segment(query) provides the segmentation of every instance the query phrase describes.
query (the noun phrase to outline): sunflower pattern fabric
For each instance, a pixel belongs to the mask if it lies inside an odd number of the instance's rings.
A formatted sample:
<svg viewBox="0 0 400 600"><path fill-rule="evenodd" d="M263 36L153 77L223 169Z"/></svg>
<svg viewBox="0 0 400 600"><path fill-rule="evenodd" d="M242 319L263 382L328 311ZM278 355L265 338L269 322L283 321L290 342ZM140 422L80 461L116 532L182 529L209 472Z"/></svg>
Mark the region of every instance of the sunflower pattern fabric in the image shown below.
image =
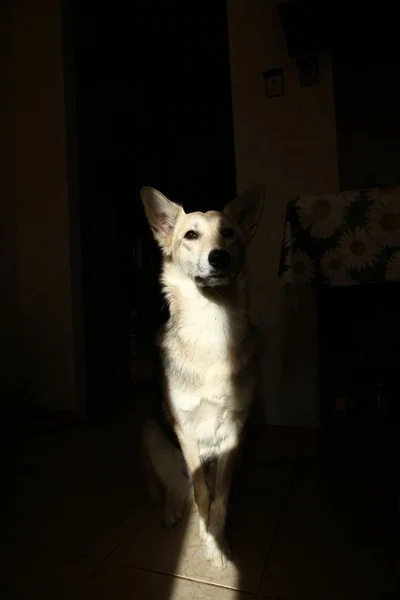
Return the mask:
<svg viewBox="0 0 400 600"><path fill-rule="evenodd" d="M355 285L365 283L377 283L387 281L400 281L400 186L393 188L378 188L333 194L296 198L288 203L279 270L279 274L287 284L306 285L320 283L331 285Z"/></svg>

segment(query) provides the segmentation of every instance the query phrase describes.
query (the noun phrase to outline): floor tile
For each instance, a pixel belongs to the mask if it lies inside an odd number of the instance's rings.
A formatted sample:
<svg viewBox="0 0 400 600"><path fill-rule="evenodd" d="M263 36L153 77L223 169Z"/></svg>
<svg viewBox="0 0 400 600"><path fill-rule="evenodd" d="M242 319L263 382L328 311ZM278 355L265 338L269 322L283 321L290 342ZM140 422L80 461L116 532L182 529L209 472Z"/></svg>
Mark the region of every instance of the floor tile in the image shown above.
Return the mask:
<svg viewBox="0 0 400 600"><path fill-rule="evenodd" d="M255 597L233 590L178 578L162 574L145 571L123 566L113 565L101 571L92 578L87 586L77 595L76 600L201 600L250 600Z"/></svg>
<svg viewBox="0 0 400 600"><path fill-rule="evenodd" d="M231 492L231 501L238 502L251 498L253 502L259 503L263 502L281 503L286 497L295 483L299 478L299 471L297 467L290 464L275 463L268 467L260 467L249 465L242 465L234 480Z"/></svg>
<svg viewBox="0 0 400 600"><path fill-rule="evenodd" d="M157 506L147 517L140 530L129 536L123 544L109 557L110 561L181 576L189 579L231 587L254 593L258 587L266 561L266 557L274 535L281 505L270 502L260 493L259 497L239 496L231 506L227 526L227 536L231 546L233 559L224 571L216 570L205 560L204 551L199 539L197 514L194 510L183 522L171 531L167 531L161 524L161 514Z"/></svg>
<svg viewBox="0 0 400 600"><path fill-rule="evenodd" d="M269 463L283 459L290 460L303 460L317 457L319 453L318 430L313 428L299 427L286 427L258 425L259 426L252 426L249 430L249 434L245 440L244 453L247 462L253 465L264 466Z"/></svg>
<svg viewBox="0 0 400 600"><path fill-rule="evenodd" d="M88 429L81 432L72 432L65 439L54 442L49 451L45 448L27 458L23 469L17 476L13 511L4 527L9 537L15 537L32 544L37 543L80 553L93 558L105 558L137 525L150 508L140 480L136 456L131 447L129 429L104 429L92 431Z"/></svg>
<svg viewBox="0 0 400 600"><path fill-rule="evenodd" d="M119 505L117 503L104 501L100 502L94 498L87 498L67 497L64 502L57 503L46 511L44 510L16 522L15 527L17 531L16 535L25 539L32 543L41 543L48 546L82 554L89 557L100 559L104 559L125 539L129 532L134 531L147 511L147 509L135 506L129 507L123 504Z"/></svg>
<svg viewBox="0 0 400 600"><path fill-rule="evenodd" d="M12 549L4 550L5 557L2 566L6 566L6 573L2 581L6 587L6 592L3 597L11 600L69 600L81 587L96 570L96 561L77 555L70 555L61 551L25 545L19 545Z"/></svg>
<svg viewBox="0 0 400 600"><path fill-rule="evenodd" d="M260 591L265 596L283 598L287 600L336 600L379 599L393 591L393 583L378 524L379 517L372 503L373 489L357 481L322 482L315 472L304 479L292 499L277 536Z"/></svg>

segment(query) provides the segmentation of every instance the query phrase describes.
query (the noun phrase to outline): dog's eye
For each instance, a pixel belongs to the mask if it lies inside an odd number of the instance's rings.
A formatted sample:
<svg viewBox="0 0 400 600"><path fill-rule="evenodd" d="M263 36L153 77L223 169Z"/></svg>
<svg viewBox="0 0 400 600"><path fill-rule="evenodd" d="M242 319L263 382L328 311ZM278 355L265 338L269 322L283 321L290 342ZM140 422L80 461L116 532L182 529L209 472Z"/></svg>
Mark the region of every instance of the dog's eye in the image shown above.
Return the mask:
<svg viewBox="0 0 400 600"><path fill-rule="evenodd" d="M222 230L221 233L224 238L230 238L234 236L234 232L232 228L226 228Z"/></svg>
<svg viewBox="0 0 400 600"><path fill-rule="evenodd" d="M186 232L184 237L189 240L193 240L198 238L198 234L194 230L190 230Z"/></svg>

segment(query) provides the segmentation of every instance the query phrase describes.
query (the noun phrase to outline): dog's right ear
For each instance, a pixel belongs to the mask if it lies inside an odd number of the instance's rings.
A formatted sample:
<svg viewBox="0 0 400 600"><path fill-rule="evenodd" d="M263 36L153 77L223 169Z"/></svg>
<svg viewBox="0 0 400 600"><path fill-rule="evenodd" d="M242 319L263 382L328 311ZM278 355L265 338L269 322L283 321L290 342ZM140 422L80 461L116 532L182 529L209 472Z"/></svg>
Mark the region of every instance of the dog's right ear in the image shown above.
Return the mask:
<svg viewBox="0 0 400 600"><path fill-rule="evenodd" d="M180 213L183 212L183 208L179 205L171 201L157 190L151 187L145 186L140 190L140 195L150 227L156 240L165 254L170 254L170 249L172 236L176 222Z"/></svg>
<svg viewBox="0 0 400 600"><path fill-rule="evenodd" d="M224 208L224 213L228 214L239 226L247 243L250 241L256 230L260 219L264 204L265 188L263 185L253 185L241 194Z"/></svg>

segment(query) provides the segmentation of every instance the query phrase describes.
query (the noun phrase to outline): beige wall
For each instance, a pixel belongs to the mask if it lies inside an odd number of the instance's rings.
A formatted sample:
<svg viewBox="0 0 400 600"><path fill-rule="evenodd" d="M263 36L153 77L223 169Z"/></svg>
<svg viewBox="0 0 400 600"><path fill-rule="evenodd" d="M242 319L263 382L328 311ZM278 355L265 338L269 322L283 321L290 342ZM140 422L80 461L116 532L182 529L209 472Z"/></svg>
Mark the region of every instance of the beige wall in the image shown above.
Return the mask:
<svg viewBox="0 0 400 600"><path fill-rule="evenodd" d="M7 331L7 339L2 338L1 354L8 359L7 368L1 372L3 390L17 388L25 379L33 401L51 408L74 410L78 408L79 391L76 378L77 366L75 357L69 235L69 210L68 197L60 3L49 0L16 0L3 24L7 35L7 69L9 77L6 121L8 125L7 154L7 180L1 182L7 187L4 206L5 250L5 288L9 294L7 303L2 299L1 327ZM9 353L11 339L14 347Z"/></svg>
<svg viewBox="0 0 400 600"><path fill-rule="evenodd" d="M298 68L293 59L288 58L275 0L228 0L228 12L237 182L239 191L255 181L265 183L269 195L261 226L252 246L250 256L252 271L253 307L254 317L263 330L266 350L263 367L263 390L267 422L278 424L316 425L317 421L316 361L317 361L315 300L311 292L302 293L294 328L289 326L293 316L284 299L284 292L277 274L285 211L287 199L295 195L334 191L338 190L338 178L331 64L329 55L320 55L320 84L300 89ZM267 68L284 67L285 95L274 98L266 98L262 74Z"/></svg>

